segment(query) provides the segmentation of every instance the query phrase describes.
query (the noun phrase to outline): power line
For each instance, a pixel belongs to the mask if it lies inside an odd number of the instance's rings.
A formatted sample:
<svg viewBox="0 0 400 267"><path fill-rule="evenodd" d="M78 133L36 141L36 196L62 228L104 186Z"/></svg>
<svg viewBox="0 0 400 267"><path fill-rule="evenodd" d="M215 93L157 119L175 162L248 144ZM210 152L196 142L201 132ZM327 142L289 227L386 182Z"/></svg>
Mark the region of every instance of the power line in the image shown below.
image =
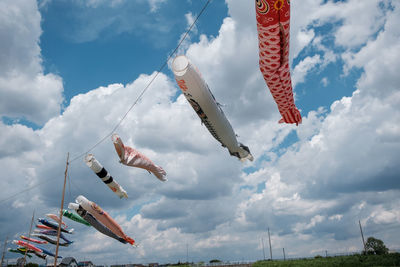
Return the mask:
<svg viewBox="0 0 400 267"><path fill-rule="evenodd" d="M102 143L115 132L115 131L122 123L125 119L128 114L139 101L154 81L158 76L159 74L167 65L169 61L172 57L177 51L192 29L200 17L207 7L211 0L207 0L207 1L193 22L187 30L176 47L175 48L172 53L170 53L167 59L160 67L157 72L152 78L139 95L127 111L119 121L110 132L91 147L86 151L71 159L70 163L85 155Z"/></svg>
<svg viewBox="0 0 400 267"><path fill-rule="evenodd" d="M172 53L170 53L167 59L160 67L157 72L152 78L139 95L127 111L119 121L108 134L101 139L86 151L71 159L68 163L70 163L76 160L85 155L102 143L115 132L116 129L120 126L127 116L128 114L133 108L141 99L150 86L154 81L162 70L167 66L168 62L177 51L192 29L196 23L207 7L211 0L207 0L203 7L183 36L178 44L175 48ZM0 204L9 200L23 193L31 190L56 178L52 177L45 180L12 195L1 200L0 199Z"/></svg>
<svg viewBox="0 0 400 267"><path fill-rule="evenodd" d="M10 199L11 199L21 194L31 190L39 186L48 182L53 179L55 179L55 177L53 177L46 179L46 180L36 184L23 190L12 195L1 200L0 199L0 204L9 200Z"/></svg>

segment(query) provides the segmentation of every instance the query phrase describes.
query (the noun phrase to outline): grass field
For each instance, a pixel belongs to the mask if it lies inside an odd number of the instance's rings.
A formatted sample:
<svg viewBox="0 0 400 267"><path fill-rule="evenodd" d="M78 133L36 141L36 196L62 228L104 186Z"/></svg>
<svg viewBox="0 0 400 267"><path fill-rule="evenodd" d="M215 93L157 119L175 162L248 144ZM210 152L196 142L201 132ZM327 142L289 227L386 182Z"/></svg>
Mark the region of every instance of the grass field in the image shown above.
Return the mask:
<svg viewBox="0 0 400 267"><path fill-rule="evenodd" d="M312 259L300 259L296 260L276 261L259 261L254 263L252 267L289 267L295 266L314 267L318 266L329 267L338 267L369 266L400 266L400 253L392 253L394 254L380 255L357 255L349 256L327 257L320 257Z"/></svg>

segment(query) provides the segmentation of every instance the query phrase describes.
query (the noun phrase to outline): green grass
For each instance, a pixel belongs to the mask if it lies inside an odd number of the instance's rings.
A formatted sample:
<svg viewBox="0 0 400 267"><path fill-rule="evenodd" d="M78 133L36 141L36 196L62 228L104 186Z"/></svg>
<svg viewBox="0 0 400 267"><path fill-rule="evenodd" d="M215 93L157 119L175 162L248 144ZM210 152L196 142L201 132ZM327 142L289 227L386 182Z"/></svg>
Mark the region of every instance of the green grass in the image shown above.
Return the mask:
<svg viewBox="0 0 400 267"><path fill-rule="evenodd" d="M252 267L292 267L296 266L313 267L321 266L326 267L352 267L357 266L368 267L372 266L376 267L381 266L400 266L400 253L392 253L394 254L380 255L358 255L348 256L328 257L309 259L290 260L282 261L259 261L254 263Z"/></svg>

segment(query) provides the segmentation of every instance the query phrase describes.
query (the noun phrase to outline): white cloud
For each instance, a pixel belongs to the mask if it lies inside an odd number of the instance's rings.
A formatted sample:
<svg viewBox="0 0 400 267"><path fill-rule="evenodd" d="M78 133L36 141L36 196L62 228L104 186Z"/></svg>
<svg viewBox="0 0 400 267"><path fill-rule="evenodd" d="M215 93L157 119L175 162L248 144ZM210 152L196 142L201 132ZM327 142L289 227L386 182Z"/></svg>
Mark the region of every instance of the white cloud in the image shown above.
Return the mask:
<svg viewBox="0 0 400 267"><path fill-rule="evenodd" d="M295 67L293 71L292 80L293 86L295 86L300 83L303 83L307 74L311 73L311 71L315 69L318 64L321 64L322 60L321 61L320 55L315 55L312 57L307 57L298 64Z"/></svg>
<svg viewBox="0 0 400 267"><path fill-rule="evenodd" d="M321 82L324 87L327 87L329 83L329 81L327 77L323 77L325 78L322 78Z"/></svg>
<svg viewBox="0 0 400 267"><path fill-rule="evenodd" d="M43 74L39 43L39 38L41 34L40 24L41 16L37 9L36 1L2 1L0 4L0 38L2 41L0 47L0 115L16 118L22 117L38 124L42 124L52 117L59 114L63 98L62 95L63 87L61 78L53 74Z"/></svg>

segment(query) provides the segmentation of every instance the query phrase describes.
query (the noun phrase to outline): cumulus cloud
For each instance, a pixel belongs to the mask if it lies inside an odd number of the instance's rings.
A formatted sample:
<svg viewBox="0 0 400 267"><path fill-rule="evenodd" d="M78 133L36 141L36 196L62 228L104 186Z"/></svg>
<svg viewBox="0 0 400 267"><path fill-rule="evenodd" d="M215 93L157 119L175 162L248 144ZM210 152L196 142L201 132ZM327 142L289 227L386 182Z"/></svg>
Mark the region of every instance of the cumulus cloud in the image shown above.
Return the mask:
<svg viewBox="0 0 400 267"><path fill-rule="evenodd" d="M41 34L40 22L41 16L38 11L36 1L3 1L0 4L0 37L2 41L0 47L0 115L16 118L25 118L37 124L42 124L52 117L59 114L63 98L62 93L63 89L62 80L59 76L50 73L45 75L43 72L39 43L39 38Z"/></svg>
<svg viewBox="0 0 400 267"><path fill-rule="evenodd" d="M298 64L296 66L293 71L292 82L294 87L296 84L303 83L305 80L305 76L310 73L314 69L315 69L318 64L321 64L321 59L319 55L315 55L312 57L307 57Z"/></svg>
<svg viewBox="0 0 400 267"><path fill-rule="evenodd" d="M359 217L369 217L365 222L371 231L383 231L376 225L388 223L392 226L399 221L391 199L393 191L398 192L399 188L397 181L399 170L397 162L399 143L397 138L400 134L395 125L399 118L398 100L399 96L398 77L387 71L386 64L377 62L386 55L386 51L391 51L392 62L400 57L398 51L397 30L390 28L398 22L398 5L396 9L389 13L384 28L375 39L368 42L360 51L345 57L349 66L363 68L363 73L357 84L358 88L351 97L345 97L333 103L326 117L310 116L304 120L304 126L309 126L310 121L314 121L314 131L310 131L308 127L298 127L297 131L300 141L279 158L276 165L266 167L269 178L262 193L254 196L242 207L245 221L253 221L261 211L262 203L270 203L272 211L269 220L279 218L282 233L295 233L322 238L321 232L333 233L336 240L350 239L351 234L343 231L345 225L350 227L357 219L352 215L356 211ZM332 218L334 212L339 215L341 228L328 227L327 216ZM286 221L278 217L282 203L286 203L282 212L287 212ZM383 87L375 82L382 78ZM373 64L368 65L366 58L372 59ZM274 193L277 185L280 190L278 194ZM379 197L372 197L373 192L378 193ZM305 64L301 61L295 68L299 67ZM247 179L257 179L252 174ZM298 223L293 226L293 217ZM357 209L362 202L362 210ZM384 41L385 49L380 48ZM364 203L362 199L370 199ZM295 210L289 210L293 206Z"/></svg>

